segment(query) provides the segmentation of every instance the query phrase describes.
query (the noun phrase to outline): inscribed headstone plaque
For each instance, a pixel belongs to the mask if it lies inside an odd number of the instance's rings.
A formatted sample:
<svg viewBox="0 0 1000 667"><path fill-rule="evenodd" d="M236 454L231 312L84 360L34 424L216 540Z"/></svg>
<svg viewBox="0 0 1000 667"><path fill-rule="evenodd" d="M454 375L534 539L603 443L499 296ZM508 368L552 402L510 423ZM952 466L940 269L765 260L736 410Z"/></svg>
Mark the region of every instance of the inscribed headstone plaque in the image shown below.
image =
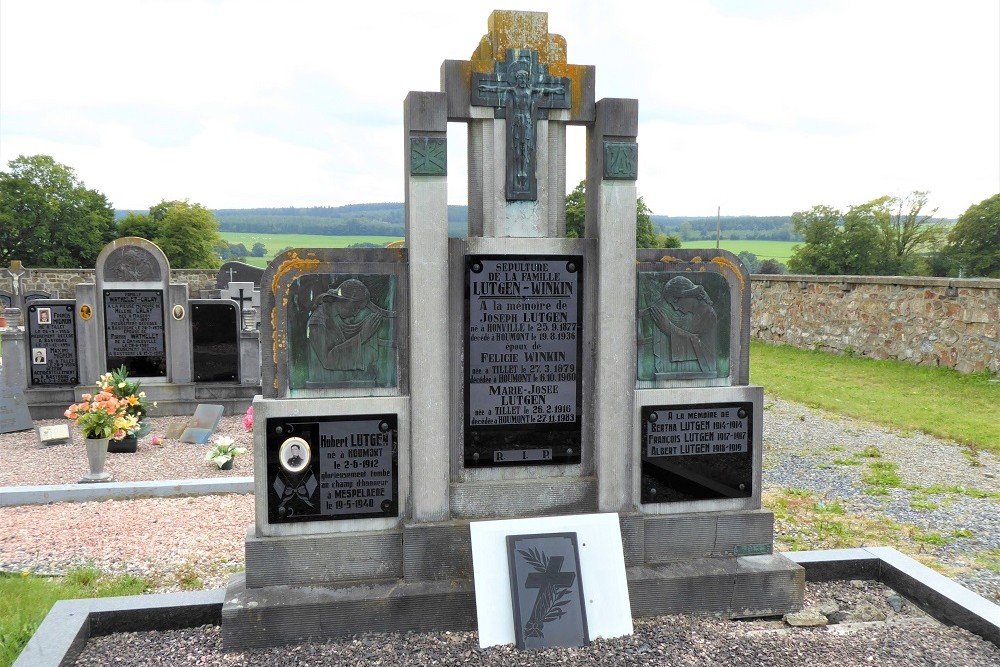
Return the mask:
<svg viewBox="0 0 1000 667"><path fill-rule="evenodd" d="M19 390L7 389L0 380L0 433L7 433L32 429L32 421L23 392Z"/></svg>
<svg viewBox="0 0 1000 667"><path fill-rule="evenodd" d="M222 301L210 302L200 301L191 303L190 310L191 317L193 377L196 382L234 382L239 380L240 353L239 348L239 332L241 324L237 303Z"/></svg>
<svg viewBox="0 0 1000 667"><path fill-rule="evenodd" d="M31 359L30 370L30 385L35 386L74 386L79 384L77 349L75 301L46 302L42 305L34 304L27 306L26 328Z"/></svg>
<svg viewBox="0 0 1000 667"><path fill-rule="evenodd" d="M275 417L266 419L267 472L268 490L267 506L269 523L357 519L398 516L398 416L394 414L314 417Z"/></svg>
<svg viewBox="0 0 1000 667"><path fill-rule="evenodd" d="M644 406L641 411L642 422L641 455L641 503L652 503L712 499L745 498L753 494L753 402L733 402L659 406Z"/></svg>
<svg viewBox="0 0 1000 667"><path fill-rule="evenodd" d="M589 644L585 603L576 532L512 535L507 537L508 558L516 644L519 649L554 647L578 647Z"/></svg>
<svg viewBox="0 0 1000 667"><path fill-rule="evenodd" d="M204 444L214 432L224 412L224 406L211 404L199 404L196 408L194 415L185 425L184 429L180 436L180 441L198 444Z"/></svg>
<svg viewBox="0 0 1000 667"><path fill-rule="evenodd" d="M167 368L164 317L163 290L104 289L103 293L105 336L107 357L106 364L108 371L125 365L130 375L136 377L152 377L165 376Z"/></svg>
<svg viewBox="0 0 1000 667"><path fill-rule="evenodd" d="M657 380L715 378L728 376L730 369L730 322L731 314L729 285L725 277L717 273L671 272L639 272L637 289L638 307L638 380Z"/></svg>
<svg viewBox="0 0 1000 667"><path fill-rule="evenodd" d="M295 279L289 290L287 309L287 335L289 350L289 387L293 389L312 388L395 387L398 381L397 277L390 274L306 274Z"/></svg>
<svg viewBox="0 0 1000 667"><path fill-rule="evenodd" d="M42 425L36 427L36 435L39 448L65 444L72 444L73 440L69 423Z"/></svg>
<svg viewBox="0 0 1000 667"><path fill-rule="evenodd" d="M465 451L464 462L467 467L569 463L580 462L581 424L581 382L582 338L580 328L582 314L583 256L470 255L466 258Z"/></svg>

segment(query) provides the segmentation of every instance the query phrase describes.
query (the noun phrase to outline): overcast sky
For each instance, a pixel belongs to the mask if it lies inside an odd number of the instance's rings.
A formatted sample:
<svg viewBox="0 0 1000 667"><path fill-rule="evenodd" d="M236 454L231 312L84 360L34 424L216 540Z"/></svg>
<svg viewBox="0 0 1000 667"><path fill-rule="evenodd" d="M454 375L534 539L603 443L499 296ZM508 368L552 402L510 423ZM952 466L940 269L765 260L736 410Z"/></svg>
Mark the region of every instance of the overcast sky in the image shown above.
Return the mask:
<svg viewBox="0 0 1000 667"><path fill-rule="evenodd" d="M490 10L511 6L478 0L385 2L210 0L2 0L0 15L0 169L19 155L47 154L73 168L86 185L105 193L116 208L145 209L163 199L189 199L211 208L336 205L403 200L402 102L409 90L438 91L441 61L469 58L485 31ZM639 98L639 192L656 215L728 215L787 215L821 203L843 208L881 196L926 189L941 216L952 217L1000 190L1000 1L991 0L708 0L547 2L538 0L514 8L549 12L549 31L566 37L570 63L597 66L597 97ZM449 126L449 202L466 203L464 126ZM571 131L567 181L570 188L583 178L583 130Z"/></svg>

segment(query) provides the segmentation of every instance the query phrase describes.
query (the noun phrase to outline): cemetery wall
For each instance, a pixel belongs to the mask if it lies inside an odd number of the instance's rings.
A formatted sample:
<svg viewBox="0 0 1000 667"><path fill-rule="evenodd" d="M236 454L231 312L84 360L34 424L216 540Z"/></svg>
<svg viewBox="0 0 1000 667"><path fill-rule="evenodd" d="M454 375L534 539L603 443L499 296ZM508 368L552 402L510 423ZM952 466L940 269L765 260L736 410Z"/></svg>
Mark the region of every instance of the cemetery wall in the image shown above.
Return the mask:
<svg viewBox="0 0 1000 667"><path fill-rule="evenodd" d="M752 283L751 335L757 339L805 348L823 349L879 359L891 358L923 365L947 366L963 372L989 371L1000 372L1000 279L957 279L924 277L753 275Z"/></svg>
<svg viewBox="0 0 1000 667"><path fill-rule="evenodd" d="M91 269L30 269L30 274L24 280L25 292L42 291L52 294L54 298L74 298L75 288L78 283L93 283L95 279L95 271ZM216 269L171 269L171 282L188 284L190 298L199 298L201 289L216 289ZM11 291L10 279L0 279L0 290Z"/></svg>

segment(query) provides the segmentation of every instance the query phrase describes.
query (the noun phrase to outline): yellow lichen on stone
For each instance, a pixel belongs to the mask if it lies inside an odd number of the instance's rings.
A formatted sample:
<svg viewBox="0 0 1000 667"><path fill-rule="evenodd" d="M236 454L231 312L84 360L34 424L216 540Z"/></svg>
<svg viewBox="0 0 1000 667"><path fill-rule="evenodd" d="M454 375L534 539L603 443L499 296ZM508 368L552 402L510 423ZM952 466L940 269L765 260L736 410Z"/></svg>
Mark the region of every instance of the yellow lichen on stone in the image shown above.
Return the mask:
<svg viewBox="0 0 1000 667"><path fill-rule="evenodd" d="M746 286L742 273L737 265L726 257L715 257L710 261L713 263L732 272L739 282L741 295Z"/></svg>
<svg viewBox="0 0 1000 667"><path fill-rule="evenodd" d="M587 66L567 64L567 40L561 35L548 33L548 13L501 10L496 10L490 14L488 22L488 34L484 35L470 60L471 70L483 74L494 74L495 63L506 61L507 49L530 49L538 52L538 63L547 65L549 75L570 78L573 83L570 88L571 114L578 114L582 108L584 74Z"/></svg>

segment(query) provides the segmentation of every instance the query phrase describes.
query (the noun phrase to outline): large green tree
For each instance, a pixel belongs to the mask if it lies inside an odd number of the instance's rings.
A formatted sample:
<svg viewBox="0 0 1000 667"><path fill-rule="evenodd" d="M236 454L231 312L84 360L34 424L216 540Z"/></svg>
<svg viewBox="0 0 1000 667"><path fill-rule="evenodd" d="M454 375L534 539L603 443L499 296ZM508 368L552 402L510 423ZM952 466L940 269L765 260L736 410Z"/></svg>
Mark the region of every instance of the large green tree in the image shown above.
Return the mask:
<svg viewBox="0 0 1000 667"><path fill-rule="evenodd" d="M21 260L26 266L69 268L92 267L102 248L116 237L114 210L104 194L87 188L76 176L73 169L57 162L49 155L18 156L8 163L8 171L0 172L0 265L7 265L13 260Z"/></svg>
<svg viewBox="0 0 1000 667"><path fill-rule="evenodd" d="M150 208L150 216L158 225L158 234L154 241L167 256L172 268L217 268L220 264L215 249L222 241L218 231L218 223L212 211L197 203L191 204L187 201L164 201Z"/></svg>
<svg viewBox="0 0 1000 667"><path fill-rule="evenodd" d="M791 215L794 231L803 237L804 244L795 247L787 268L794 273L830 275L916 275L926 272L928 267L923 254L934 250L942 238L942 228L932 217L936 209L926 213L927 193L916 191L903 198L884 196L849 208L846 214L829 206L820 205Z"/></svg>
<svg viewBox="0 0 1000 667"><path fill-rule="evenodd" d="M657 234L651 219L652 212L645 203L640 195L637 200L636 221L636 248L667 248L680 247L681 243L679 238L675 236L668 236L662 233ZM586 190L586 182L582 180L566 198L566 238L583 238L585 233Z"/></svg>
<svg viewBox="0 0 1000 667"><path fill-rule="evenodd" d="M949 233L946 254L955 259L961 268L963 277L1000 277L1000 193L991 197L969 207L960 217Z"/></svg>

